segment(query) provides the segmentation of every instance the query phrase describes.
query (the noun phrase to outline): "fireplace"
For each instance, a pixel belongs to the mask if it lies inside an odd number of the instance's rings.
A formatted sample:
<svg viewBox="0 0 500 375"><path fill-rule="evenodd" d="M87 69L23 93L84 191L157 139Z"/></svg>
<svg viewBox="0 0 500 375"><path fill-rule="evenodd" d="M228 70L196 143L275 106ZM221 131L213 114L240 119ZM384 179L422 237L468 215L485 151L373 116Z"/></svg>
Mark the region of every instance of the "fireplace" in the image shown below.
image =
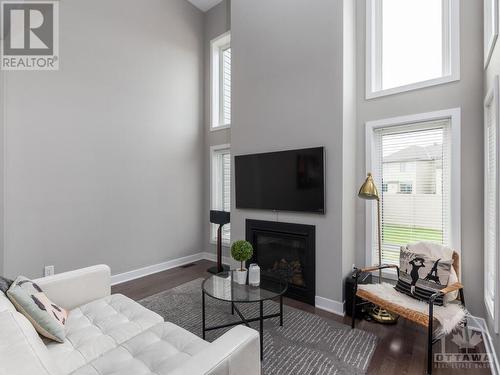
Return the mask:
<svg viewBox="0 0 500 375"><path fill-rule="evenodd" d="M261 269L261 277L265 279L278 276L286 278L289 284L287 296L313 305L315 301L315 226L298 224L264 221L246 219L246 238L254 247L254 257L247 263L258 263Z"/></svg>

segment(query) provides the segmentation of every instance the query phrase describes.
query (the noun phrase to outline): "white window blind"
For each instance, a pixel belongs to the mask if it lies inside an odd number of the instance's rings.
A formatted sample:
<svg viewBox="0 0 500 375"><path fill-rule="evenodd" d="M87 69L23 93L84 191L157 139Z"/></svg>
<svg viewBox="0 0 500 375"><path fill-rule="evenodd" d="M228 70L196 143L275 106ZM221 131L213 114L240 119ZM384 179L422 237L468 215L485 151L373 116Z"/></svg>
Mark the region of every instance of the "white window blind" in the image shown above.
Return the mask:
<svg viewBox="0 0 500 375"><path fill-rule="evenodd" d="M380 187L382 220L381 230L382 244L382 263L398 264L400 247L407 244L422 241L431 241L447 245L451 243L451 196L450 191L451 169L451 125L449 119L440 121L379 128L374 131L375 160L373 162L376 184ZM376 220L373 220L373 259L378 259Z"/></svg>
<svg viewBox="0 0 500 375"><path fill-rule="evenodd" d="M490 315L493 318L495 331L498 332L499 326L498 317L499 303L498 299L499 285L498 267L500 263L498 258L499 256L499 245L498 241L499 229L499 216L498 183L499 179L498 172L499 171L498 160L499 118L498 118L500 102L498 96L498 79L495 79L495 88L490 91L485 102L485 169L484 176L485 182L484 205L484 237L485 259L484 292L485 304Z"/></svg>
<svg viewBox="0 0 500 375"><path fill-rule="evenodd" d="M485 226L486 242L485 247L486 251L485 274L485 284L486 303L490 311L494 311L495 290L495 286L497 234L497 185L496 166L497 162L496 157L496 133L497 131L492 106L490 106L486 112L486 148L486 179L485 194L486 202L485 206L486 214L486 221Z"/></svg>
<svg viewBox="0 0 500 375"><path fill-rule="evenodd" d="M222 121L225 126L231 123L231 48L229 47L224 49L222 53L222 70L221 107Z"/></svg>
<svg viewBox="0 0 500 375"><path fill-rule="evenodd" d="M217 149L212 152L212 209L230 212L231 200L230 196L231 188L231 158L230 151L227 147L223 149ZM230 223L223 226L222 239L224 243L228 244L230 241ZM212 240L216 240L216 236L218 225L212 225Z"/></svg>

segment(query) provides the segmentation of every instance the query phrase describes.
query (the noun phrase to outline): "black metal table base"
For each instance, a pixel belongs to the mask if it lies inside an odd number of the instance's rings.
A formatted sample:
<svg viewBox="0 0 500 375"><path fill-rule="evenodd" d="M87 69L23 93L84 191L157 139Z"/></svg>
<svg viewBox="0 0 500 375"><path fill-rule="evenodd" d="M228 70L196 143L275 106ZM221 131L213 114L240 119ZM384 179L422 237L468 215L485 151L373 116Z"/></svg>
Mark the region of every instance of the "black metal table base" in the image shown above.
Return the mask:
<svg viewBox="0 0 500 375"><path fill-rule="evenodd" d="M231 312L234 316L234 312L236 312L240 319L240 321L233 322L211 327L206 327L205 300L205 293L206 292L202 291L202 336L205 340L206 332L238 325L244 324L248 327L250 327L250 323L258 321L260 322L259 326L260 342L260 351L261 361L263 358L263 326L264 320L269 319L276 318L280 317L280 326L283 326L283 296L280 296L280 312L278 313L268 315L264 315L264 310L263 301L249 302L241 302L244 303L259 303L259 316L254 318L247 319L244 316L235 304L234 302L230 302L231 304Z"/></svg>

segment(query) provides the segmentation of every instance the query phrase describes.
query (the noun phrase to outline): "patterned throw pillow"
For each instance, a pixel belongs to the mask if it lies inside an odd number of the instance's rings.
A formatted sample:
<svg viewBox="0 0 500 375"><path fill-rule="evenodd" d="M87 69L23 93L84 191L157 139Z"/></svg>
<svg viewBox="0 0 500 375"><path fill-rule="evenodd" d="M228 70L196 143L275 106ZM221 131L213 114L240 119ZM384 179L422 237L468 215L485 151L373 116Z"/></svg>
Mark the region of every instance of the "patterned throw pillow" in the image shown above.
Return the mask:
<svg viewBox="0 0 500 375"><path fill-rule="evenodd" d="M13 282L14 281L0 276L0 291L4 293L8 292L7 291L10 287Z"/></svg>
<svg viewBox="0 0 500 375"><path fill-rule="evenodd" d="M406 248L402 247L400 253L400 275L395 289L399 291L420 300L428 302L431 295L444 288L448 285L448 281L450 277L452 264L452 260L438 259L434 259L423 253L410 252ZM443 305L443 295L434 300L436 305Z"/></svg>
<svg viewBox="0 0 500 375"><path fill-rule="evenodd" d="M66 310L58 306L50 301L39 286L32 281L20 275L13 283L7 292L7 295L18 311L28 318L39 334L55 341L60 342L64 342L65 336L65 325L68 314Z"/></svg>

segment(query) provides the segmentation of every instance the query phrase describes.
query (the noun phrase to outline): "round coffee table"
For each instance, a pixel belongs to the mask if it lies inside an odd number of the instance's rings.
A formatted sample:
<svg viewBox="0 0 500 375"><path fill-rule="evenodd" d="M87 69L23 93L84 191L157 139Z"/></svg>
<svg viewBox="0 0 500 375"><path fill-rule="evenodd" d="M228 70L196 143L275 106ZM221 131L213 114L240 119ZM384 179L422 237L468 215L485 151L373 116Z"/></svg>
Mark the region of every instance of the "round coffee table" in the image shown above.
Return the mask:
<svg viewBox="0 0 500 375"><path fill-rule="evenodd" d="M260 323L260 343L261 359L263 356L263 321L268 319L280 317L280 326L283 326L283 296L288 288L288 282L283 278L279 278L274 275L267 278L265 272L262 276L260 286L240 285L233 281L232 270L211 276L205 280L202 285L202 334L204 340L206 332L214 330L242 324L250 327L249 323L259 321ZM206 327L205 316L205 297L206 295L219 300L227 302L231 304L231 313L236 312L241 320L217 326ZM259 303L260 313L258 317L246 318L237 307L234 303ZM279 313L264 315L264 301L279 298Z"/></svg>

